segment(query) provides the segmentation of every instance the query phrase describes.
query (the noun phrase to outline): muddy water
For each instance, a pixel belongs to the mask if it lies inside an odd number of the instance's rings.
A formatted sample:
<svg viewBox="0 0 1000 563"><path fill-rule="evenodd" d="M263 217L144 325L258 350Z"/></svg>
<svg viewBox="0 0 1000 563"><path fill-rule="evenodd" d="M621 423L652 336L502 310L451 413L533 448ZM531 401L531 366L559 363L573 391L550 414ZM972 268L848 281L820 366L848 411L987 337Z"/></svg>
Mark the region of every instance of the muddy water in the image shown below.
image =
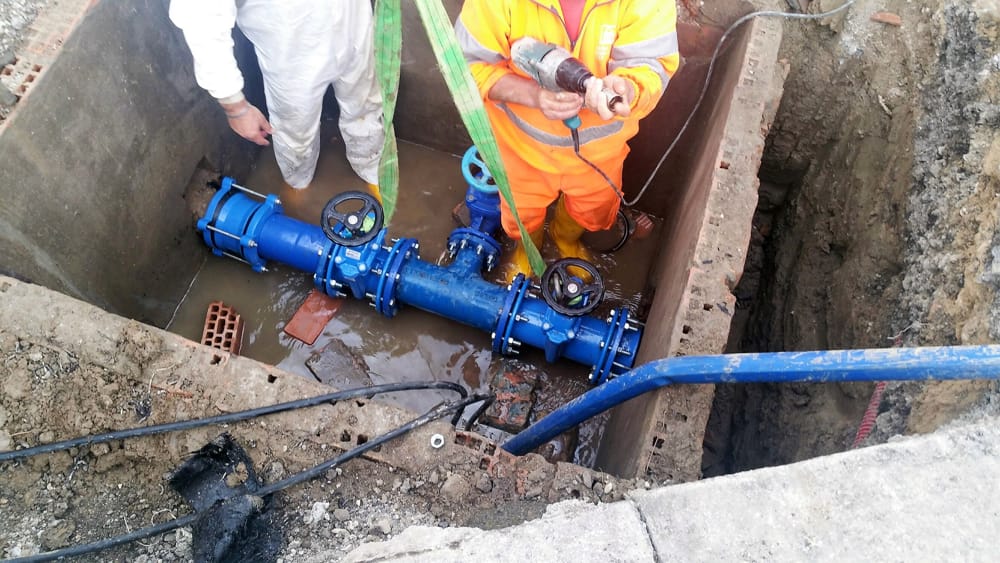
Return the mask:
<svg viewBox="0 0 1000 563"><path fill-rule="evenodd" d="M370 369L372 383L427 380L447 380L462 383L474 390L488 390L490 376L500 365L491 352L489 335L422 311L404 307L392 320L377 314L367 302L347 298L336 315L311 347L286 335L282 329L313 287L311 275L274 263L265 274L257 274L240 262L210 256L193 282L168 329L193 340L201 339L206 309L211 302L221 300L241 314L246 324L241 354L312 379L306 361L337 338L359 355ZM456 226L450 214L467 189L460 170L460 157L400 142L400 202L390 227L390 236L417 238L423 260L438 261L444 252L448 235ZM349 189L364 190L364 183L352 172L343 155L343 145L335 141L323 147L314 183L302 192L284 185L271 152L264 152L254 173L237 181L260 193L278 193L287 215L316 225L323 206L333 195ZM658 231L647 239L631 242L614 256L598 255L598 266L605 275L608 294L603 309L624 305L636 311L647 274L648 260L654 254ZM587 390L589 367L565 361L548 365L540 353L529 353L524 358L542 370L533 417L550 411ZM580 430L579 446L572 459L582 465L592 465L604 420L594 420ZM425 391L382 396L381 400L422 412L449 395ZM336 380L332 383L344 387L359 385L358 381ZM545 247L546 257L555 257L552 248Z"/></svg>

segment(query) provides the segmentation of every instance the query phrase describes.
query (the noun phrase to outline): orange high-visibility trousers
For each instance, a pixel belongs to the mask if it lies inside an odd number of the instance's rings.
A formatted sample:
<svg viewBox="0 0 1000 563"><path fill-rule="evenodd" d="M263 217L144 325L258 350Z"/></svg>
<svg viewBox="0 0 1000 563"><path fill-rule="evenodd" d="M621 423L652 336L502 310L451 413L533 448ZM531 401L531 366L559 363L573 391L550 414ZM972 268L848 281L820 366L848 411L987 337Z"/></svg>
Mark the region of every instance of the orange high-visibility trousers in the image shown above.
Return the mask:
<svg viewBox="0 0 1000 563"><path fill-rule="evenodd" d="M521 221L529 232L535 232L543 227L548 206L558 198L560 193L564 194L566 208L570 216L581 226L590 232L609 229L614 223L621 202L616 192L598 172L588 167L582 172L576 172L570 175L547 173L536 169L528 164L503 143L499 143L502 158L510 184L515 205ZM621 186L624 154L619 158L596 164L617 186ZM517 224L505 199L501 196L501 218L504 231L513 239L520 239Z"/></svg>

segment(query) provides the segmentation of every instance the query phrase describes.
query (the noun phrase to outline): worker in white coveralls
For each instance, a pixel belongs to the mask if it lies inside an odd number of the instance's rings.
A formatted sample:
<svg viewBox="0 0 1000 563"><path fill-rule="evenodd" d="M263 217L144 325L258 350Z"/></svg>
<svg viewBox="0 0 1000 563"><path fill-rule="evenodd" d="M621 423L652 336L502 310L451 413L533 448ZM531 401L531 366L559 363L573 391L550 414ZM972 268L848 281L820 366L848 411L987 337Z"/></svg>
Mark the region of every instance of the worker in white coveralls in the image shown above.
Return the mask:
<svg viewBox="0 0 1000 563"><path fill-rule="evenodd" d="M381 97L374 71L372 9L370 0L171 0L168 17L182 30L193 57L196 82L220 102L231 128L243 138L261 145L268 145L267 135L271 135L277 162L285 180L292 188L305 189L313 179L320 147L319 131L322 100L328 87L333 86L340 111L339 127L346 146L346 155L355 172L369 184L369 189L378 197L378 168L384 140ZM270 121L243 96L244 81L233 52L232 30L235 24L253 44L262 73Z"/></svg>

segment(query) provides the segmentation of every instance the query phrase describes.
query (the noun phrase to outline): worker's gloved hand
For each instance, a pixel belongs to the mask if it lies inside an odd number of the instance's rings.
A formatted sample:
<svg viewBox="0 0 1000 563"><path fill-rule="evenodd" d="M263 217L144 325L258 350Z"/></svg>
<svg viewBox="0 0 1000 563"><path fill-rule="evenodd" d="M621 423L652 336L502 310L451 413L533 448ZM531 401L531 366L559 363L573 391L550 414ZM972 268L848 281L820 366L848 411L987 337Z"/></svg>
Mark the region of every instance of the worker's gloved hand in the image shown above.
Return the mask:
<svg viewBox="0 0 1000 563"><path fill-rule="evenodd" d="M587 91L584 98L586 107L599 115L602 119L609 120L616 117L628 117L631 112L631 103L635 96L634 87L630 81L620 76L612 74L601 79L593 78L587 84ZM624 103L615 104L613 112L608 106L605 89L615 92L624 99Z"/></svg>
<svg viewBox="0 0 1000 563"><path fill-rule="evenodd" d="M228 122L233 131L245 139L266 147L269 143L266 137L273 132L272 126L264 116L260 110L245 100L232 104L222 104L223 109L225 110Z"/></svg>
<svg viewBox="0 0 1000 563"><path fill-rule="evenodd" d="M584 98L578 94L569 92L562 92L556 93L540 87L538 87L537 102L539 108L545 117L552 120L562 120L569 119L577 115L583 106Z"/></svg>

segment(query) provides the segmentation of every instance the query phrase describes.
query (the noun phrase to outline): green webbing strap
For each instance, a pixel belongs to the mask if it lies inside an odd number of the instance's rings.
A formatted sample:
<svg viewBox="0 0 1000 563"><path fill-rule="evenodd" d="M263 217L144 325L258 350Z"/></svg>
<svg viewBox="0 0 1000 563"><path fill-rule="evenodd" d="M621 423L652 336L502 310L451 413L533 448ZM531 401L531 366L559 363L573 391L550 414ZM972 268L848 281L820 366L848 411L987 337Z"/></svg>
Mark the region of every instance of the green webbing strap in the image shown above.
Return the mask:
<svg viewBox="0 0 1000 563"><path fill-rule="evenodd" d="M449 17L440 0L415 0L436 57L454 102L473 141L492 175L516 222L533 271L540 278L545 268L544 261L519 218L496 140L491 127L477 86L469 71Z"/></svg>
<svg viewBox="0 0 1000 563"><path fill-rule="evenodd" d="M397 202L399 177L398 155L393 122L394 113L397 102L401 60L402 24L400 0L378 0L375 9L375 27L374 44L376 73L383 100L383 122L385 137L382 155L379 167L379 186L384 212L384 221L387 226L392 218Z"/></svg>

